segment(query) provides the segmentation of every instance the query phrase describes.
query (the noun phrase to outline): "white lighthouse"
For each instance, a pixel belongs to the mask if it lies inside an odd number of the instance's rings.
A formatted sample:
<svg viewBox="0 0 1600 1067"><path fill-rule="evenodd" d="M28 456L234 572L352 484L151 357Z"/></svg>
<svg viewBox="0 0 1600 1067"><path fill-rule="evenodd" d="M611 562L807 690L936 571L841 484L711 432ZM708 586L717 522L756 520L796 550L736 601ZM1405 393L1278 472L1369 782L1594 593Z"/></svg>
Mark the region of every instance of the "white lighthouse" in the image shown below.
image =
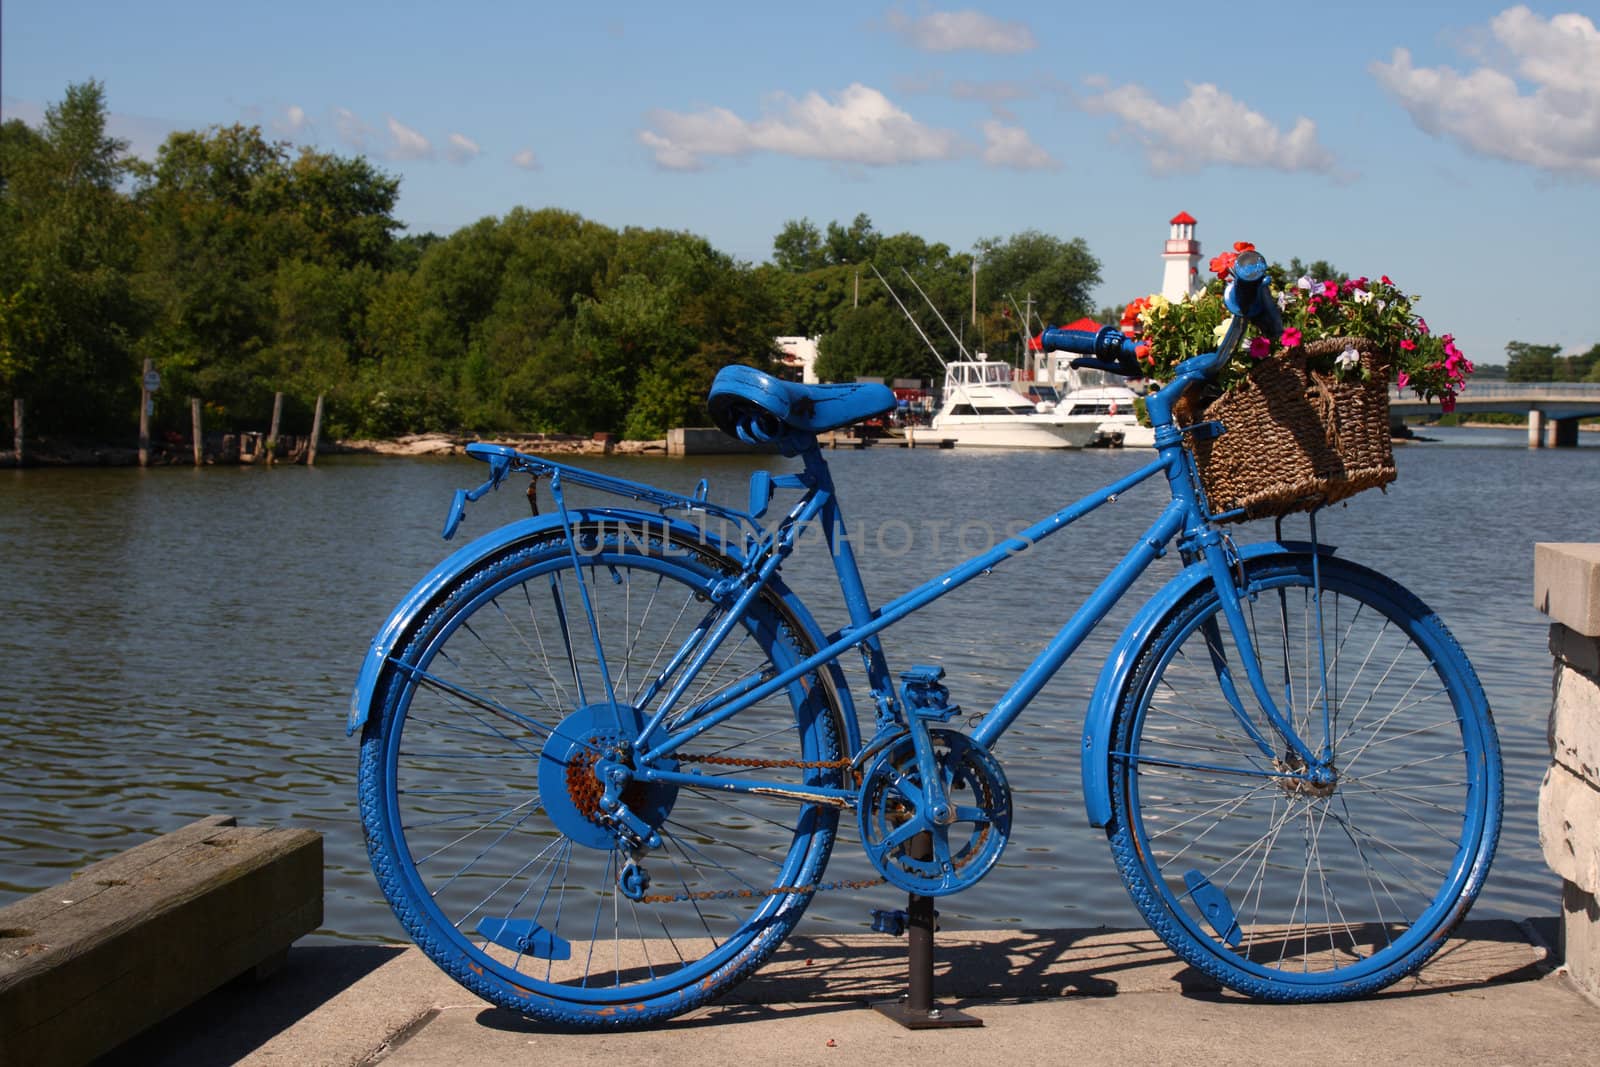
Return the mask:
<svg viewBox="0 0 1600 1067"><path fill-rule="evenodd" d="M1196 220L1186 212L1181 212L1170 220L1170 232L1163 251L1164 270L1161 294L1170 300L1179 301L1200 287L1198 268L1201 256L1199 243L1194 236Z"/></svg>

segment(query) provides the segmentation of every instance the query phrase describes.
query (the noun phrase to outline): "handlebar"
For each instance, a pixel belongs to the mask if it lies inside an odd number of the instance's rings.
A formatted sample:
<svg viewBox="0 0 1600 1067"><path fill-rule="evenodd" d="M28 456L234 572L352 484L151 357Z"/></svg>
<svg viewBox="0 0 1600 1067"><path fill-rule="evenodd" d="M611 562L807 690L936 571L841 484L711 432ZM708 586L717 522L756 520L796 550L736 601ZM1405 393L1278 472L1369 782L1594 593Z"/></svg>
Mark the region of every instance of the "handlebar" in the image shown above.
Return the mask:
<svg viewBox="0 0 1600 1067"><path fill-rule="evenodd" d="M1242 338L1247 321L1275 343L1280 338L1283 328L1280 310L1271 294L1266 259L1253 249L1241 253L1233 263L1224 296L1225 305L1234 316L1216 352L1197 355L1182 365L1198 376L1208 375L1227 361ZM1060 350L1079 353L1084 357L1070 361L1073 367L1090 367L1133 378L1144 376L1134 351L1138 342L1122 334L1117 328L1108 326L1094 333L1051 328L1042 332L1040 342L1045 352Z"/></svg>
<svg viewBox="0 0 1600 1067"><path fill-rule="evenodd" d="M1040 339L1043 350L1047 352L1061 350L1082 354L1085 358L1072 360L1072 366L1105 370L1127 377L1141 377L1142 373L1136 361L1134 351L1135 342L1121 333L1117 328L1108 326L1094 333L1053 328L1043 331Z"/></svg>
<svg viewBox="0 0 1600 1067"><path fill-rule="evenodd" d="M1232 267L1232 277L1224 293L1224 302L1231 312L1246 319L1272 341L1278 341L1283 329L1280 310L1272 298L1267 280L1267 261L1258 251L1250 250L1239 254Z"/></svg>

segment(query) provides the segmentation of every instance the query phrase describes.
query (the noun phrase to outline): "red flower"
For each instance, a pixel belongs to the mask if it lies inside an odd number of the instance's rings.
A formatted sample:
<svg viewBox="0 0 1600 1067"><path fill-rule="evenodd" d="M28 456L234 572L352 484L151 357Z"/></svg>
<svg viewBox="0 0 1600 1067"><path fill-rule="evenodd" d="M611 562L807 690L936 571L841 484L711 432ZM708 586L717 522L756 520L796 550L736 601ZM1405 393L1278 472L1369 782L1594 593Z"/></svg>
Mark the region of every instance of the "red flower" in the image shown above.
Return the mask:
<svg viewBox="0 0 1600 1067"><path fill-rule="evenodd" d="M1235 253L1242 253L1256 250L1252 242L1235 242L1233 246Z"/></svg>
<svg viewBox="0 0 1600 1067"><path fill-rule="evenodd" d="M1237 253L1231 252L1223 252L1210 260L1209 265L1211 272L1220 276L1226 276L1232 268L1237 258Z"/></svg>

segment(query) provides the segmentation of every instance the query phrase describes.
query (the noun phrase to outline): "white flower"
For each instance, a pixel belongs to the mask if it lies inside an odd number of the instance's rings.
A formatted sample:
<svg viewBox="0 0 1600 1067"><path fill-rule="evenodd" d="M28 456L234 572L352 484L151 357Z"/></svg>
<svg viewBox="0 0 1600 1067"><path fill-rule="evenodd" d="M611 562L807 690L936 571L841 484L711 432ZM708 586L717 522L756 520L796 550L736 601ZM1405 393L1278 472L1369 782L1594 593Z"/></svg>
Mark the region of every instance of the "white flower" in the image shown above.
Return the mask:
<svg viewBox="0 0 1600 1067"><path fill-rule="evenodd" d="M1378 300L1376 304L1378 312L1382 312L1387 307L1387 302L1383 300Z"/></svg>
<svg viewBox="0 0 1600 1067"><path fill-rule="evenodd" d="M1358 351L1352 346L1347 346L1336 358L1335 362L1340 369L1347 369L1354 366L1359 363L1360 356Z"/></svg>
<svg viewBox="0 0 1600 1067"><path fill-rule="evenodd" d="M1353 298L1357 303L1364 304L1368 304L1372 302L1374 298L1372 292L1369 290L1357 288L1353 293Z"/></svg>
<svg viewBox="0 0 1600 1067"><path fill-rule="evenodd" d="M1304 275L1298 279L1296 284L1299 289L1304 290L1308 290L1312 289L1314 284L1308 275Z"/></svg>

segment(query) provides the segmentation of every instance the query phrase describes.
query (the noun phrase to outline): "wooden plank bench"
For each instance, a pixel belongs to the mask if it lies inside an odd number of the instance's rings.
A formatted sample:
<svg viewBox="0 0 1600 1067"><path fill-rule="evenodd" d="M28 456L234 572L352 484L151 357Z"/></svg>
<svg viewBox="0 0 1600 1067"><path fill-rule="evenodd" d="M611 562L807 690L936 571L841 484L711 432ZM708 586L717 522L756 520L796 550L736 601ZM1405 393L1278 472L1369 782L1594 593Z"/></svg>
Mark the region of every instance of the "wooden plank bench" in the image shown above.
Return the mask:
<svg viewBox="0 0 1600 1067"><path fill-rule="evenodd" d="M322 925L322 837L311 830L239 827L233 817L210 816L87 867L69 880L0 909L0 1065L83 1064L233 979L280 958L294 940Z"/></svg>

